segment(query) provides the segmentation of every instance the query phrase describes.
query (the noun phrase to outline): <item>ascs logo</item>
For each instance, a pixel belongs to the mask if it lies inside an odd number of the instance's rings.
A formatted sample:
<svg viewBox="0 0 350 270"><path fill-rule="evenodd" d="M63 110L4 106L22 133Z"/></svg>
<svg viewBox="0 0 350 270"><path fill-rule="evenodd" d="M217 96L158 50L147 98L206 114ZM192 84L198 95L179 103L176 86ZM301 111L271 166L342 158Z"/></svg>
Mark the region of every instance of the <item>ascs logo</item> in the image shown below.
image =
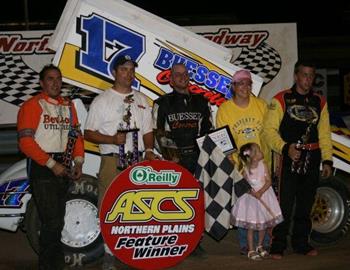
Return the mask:
<svg viewBox="0 0 350 270"><path fill-rule="evenodd" d="M203 193L199 183L190 172L175 163L166 161L146 161L137 164L123 171L112 183L108 189L103 200L100 214L101 230L106 243L115 256L125 263L133 267L141 269L162 269L176 265L192 252L197 245L202 235L204 226L204 202Z"/></svg>

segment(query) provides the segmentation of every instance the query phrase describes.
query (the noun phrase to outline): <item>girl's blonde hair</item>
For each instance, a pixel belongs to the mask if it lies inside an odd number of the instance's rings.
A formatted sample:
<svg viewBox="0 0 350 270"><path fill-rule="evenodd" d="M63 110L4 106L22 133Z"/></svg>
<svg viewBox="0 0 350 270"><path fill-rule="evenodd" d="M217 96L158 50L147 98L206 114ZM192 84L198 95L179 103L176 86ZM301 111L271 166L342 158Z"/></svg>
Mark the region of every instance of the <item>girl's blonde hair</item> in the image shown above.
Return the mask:
<svg viewBox="0 0 350 270"><path fill-rule="evenodd" d="M244 167L248 168L248 170L251 166L251 162L252 146L256 144L254 143L248 143L241 146L238 156L239 158L239 165L238 167L240 172L242 172Z"/></svg>

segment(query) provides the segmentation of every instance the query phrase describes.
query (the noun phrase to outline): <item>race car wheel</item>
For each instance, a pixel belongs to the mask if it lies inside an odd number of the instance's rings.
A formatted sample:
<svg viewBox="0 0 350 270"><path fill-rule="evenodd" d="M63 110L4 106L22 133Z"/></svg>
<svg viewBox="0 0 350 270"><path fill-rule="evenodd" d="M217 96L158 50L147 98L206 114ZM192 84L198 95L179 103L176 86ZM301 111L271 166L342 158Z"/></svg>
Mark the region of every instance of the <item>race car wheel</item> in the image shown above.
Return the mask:
<svg viewBox="0 0 350 270"><path fill-rule="evenodd" d="M80 267L96 260L104 254L103 240L100 231L97 204L98 192L96 179L84 174L80 181L72 182L66 204L65 226L62 232L62 236L61 240L64 245L65 260L67 265L74 267ZM27 208L25 220L25 227L27 231L27 236L31 245L37 253L39 249L40 222L35 204L33 199L31 199Z"/></svg>
<svg viewBox="0 0 350 270"><path fill-rule="evenodd" d="M321 180L317 191L315 203L311 215L313 224L311 236L311 240L317 244L329 244L339 241L347 232L350 225L350 195L346 186L338 179L334 177L329 178L331 179Z"/></svg>

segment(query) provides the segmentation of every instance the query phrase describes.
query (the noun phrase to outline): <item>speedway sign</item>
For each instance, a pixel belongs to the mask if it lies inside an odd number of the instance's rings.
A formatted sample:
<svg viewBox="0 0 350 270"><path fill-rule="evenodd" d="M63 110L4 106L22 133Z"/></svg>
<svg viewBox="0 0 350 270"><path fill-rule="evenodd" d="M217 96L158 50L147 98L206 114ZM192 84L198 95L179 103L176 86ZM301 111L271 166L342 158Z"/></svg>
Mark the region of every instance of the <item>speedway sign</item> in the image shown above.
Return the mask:
<svg viewBox="0 0 350 270"><path fill-rule="evenodd" d="M180 262L195 249L202 235L204 227L204 197L199 183L190 172L173 162L157 160L141 162L125 170L112 182L103 198L100 215L101 232L106 243L114 255L123 262L138 269L161 269L173 266Z"/></svg>
<svg viewBox="0 0 350 270"><path fill-rule="evenodd" d="M213 105L219 105L232 96L231 89L231 78L233 73L241 69L229 63L231 51L187 30L123 1L105 0L101 1L83 0L70 0L67 4L52 38L49 43L49 47L56 51L54 62L61 68L65 82L96 92L107 89L111 86L113 81L112 68L117 57L123 54L130 55L138 64L136 71L136 78L133 84L133 88L144 93L152 100L172 90L169 84L169 70L174 63L184 63L189 70L190 80L190 91L204 95ZM262 85L263 81L260 77L253 75L253 93L257 95Z"/></svg>
<svg viewBox="0 0 350 270"><path fill-rule="evenodd" d="M187 26L188 29L214 42L232 50L233 56L230 61L233 64L249 70L264 79L264 85L259 95L269 102L272 97L283 87L287 87L293 84L294 65L298 59L297 44L297 30L296 23L278 23L274 24L218 25Z"/></svg>

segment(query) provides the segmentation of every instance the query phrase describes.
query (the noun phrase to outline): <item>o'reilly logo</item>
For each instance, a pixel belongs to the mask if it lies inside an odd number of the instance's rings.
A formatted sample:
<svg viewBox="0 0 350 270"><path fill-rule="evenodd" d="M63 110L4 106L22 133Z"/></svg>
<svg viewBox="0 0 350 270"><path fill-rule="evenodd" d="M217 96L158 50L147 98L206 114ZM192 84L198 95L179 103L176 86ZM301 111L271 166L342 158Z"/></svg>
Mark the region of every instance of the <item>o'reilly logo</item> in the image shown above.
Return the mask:
<svg viewBox="0 0 350 270"><path fill-rule="evenodd" d="M147 185L152 185L156 184L165 185L176 186L178 183L181 177L181 172L177 172L173 170L163 170L157 171L153 170L153 168L149 166L143 167L145 166L135 166L130 172L129 177L131 181L135 184L140 185L149 184Z"/></svg>

